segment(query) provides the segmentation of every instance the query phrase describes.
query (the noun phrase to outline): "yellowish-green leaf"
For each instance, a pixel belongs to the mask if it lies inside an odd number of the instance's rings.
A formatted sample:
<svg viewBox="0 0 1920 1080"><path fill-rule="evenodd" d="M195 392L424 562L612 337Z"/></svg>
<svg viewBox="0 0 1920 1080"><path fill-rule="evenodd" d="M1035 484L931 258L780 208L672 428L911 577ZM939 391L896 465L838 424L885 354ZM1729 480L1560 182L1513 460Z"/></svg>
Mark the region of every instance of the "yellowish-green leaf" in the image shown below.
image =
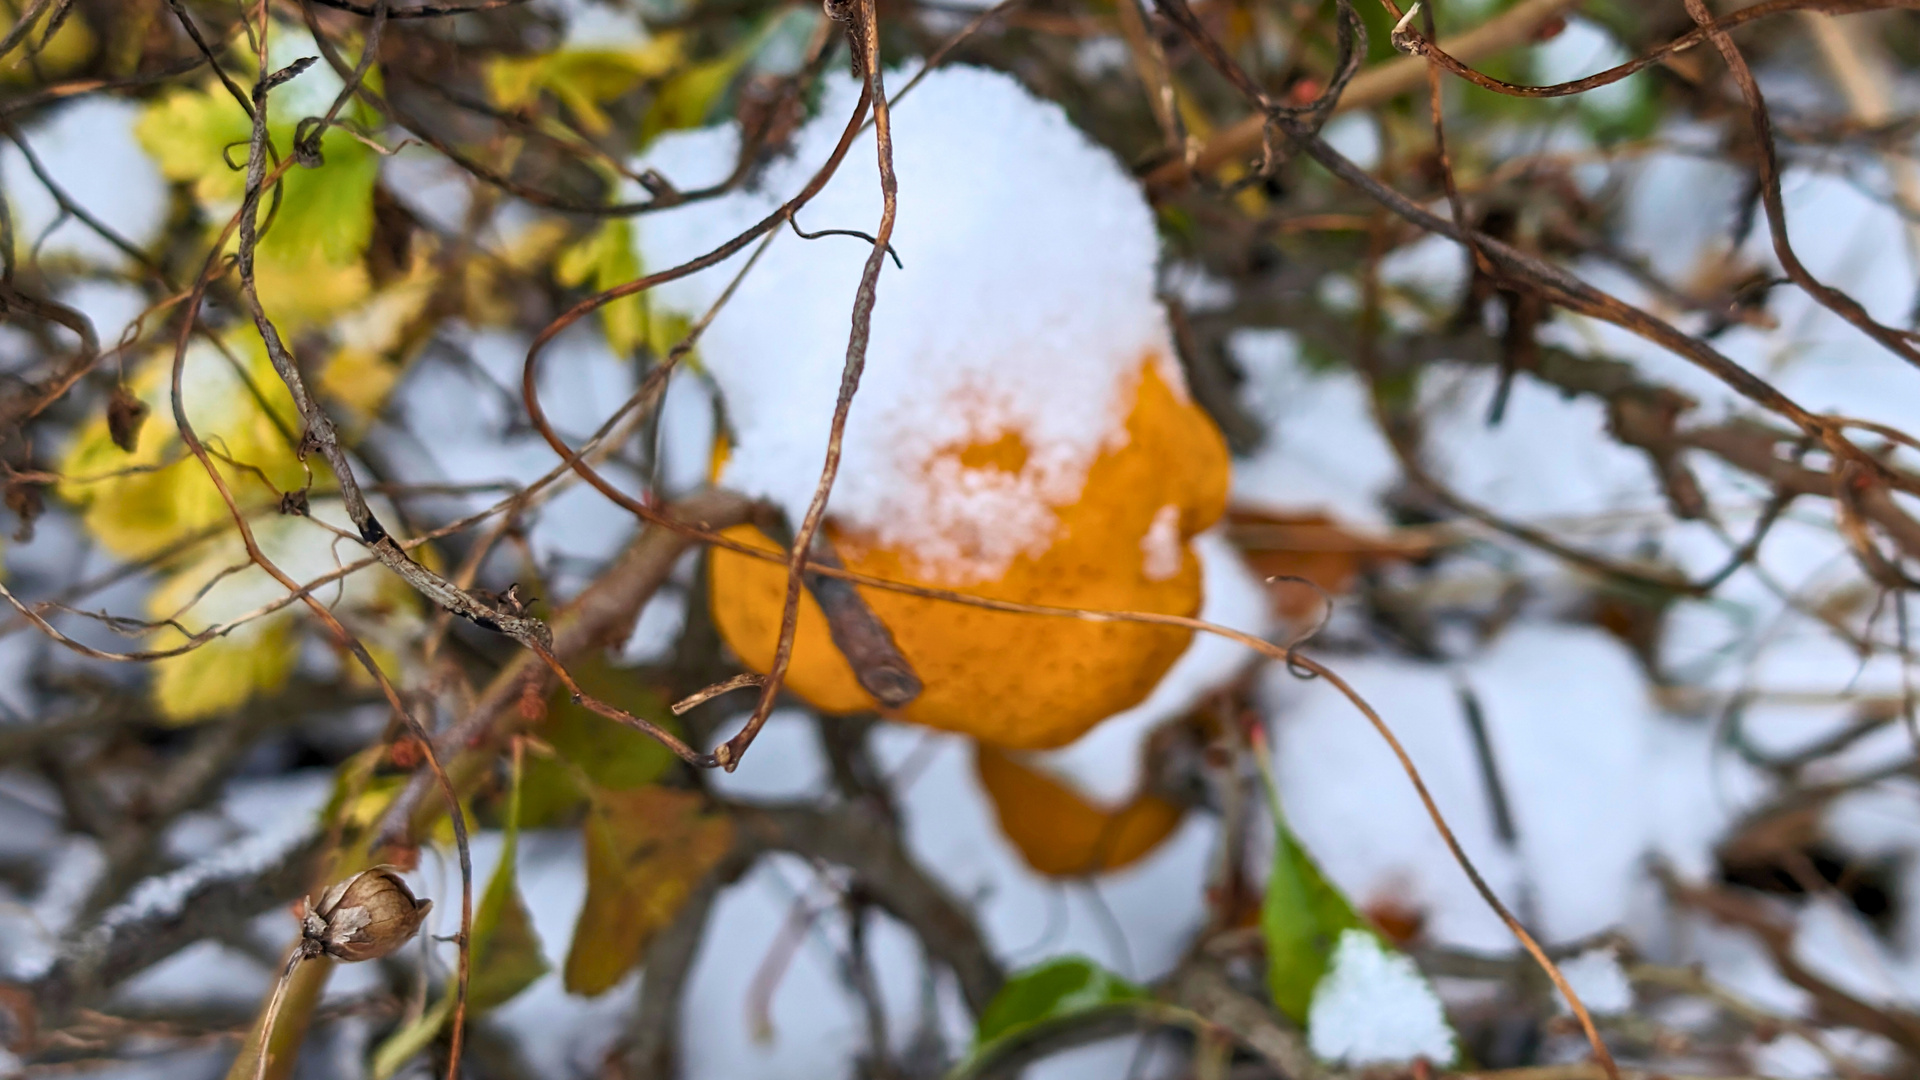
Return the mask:
<svg viewBox="0 0 1920 1080"><path fill-rule="evenodd" d="M727 55L688 67L665 80L654 98L642 120L641 142L644 147L663 132L698 127L706 123L719 99L750 55L741 49Z"/></svg>
<svg viewBox="0 0 1920 1080"><path fill-rule="evenodd" d="M388 1080L417 1055L431 1044L449 1017L454 1000L451 996L443 995L417 1019L398 1028L376 1048L368 1067L373 1080Z"/></svg>
<svg viewBox="0 0 1920 1080"><path fill-rule="evenodd" d="M0 82L22 83L66 75L82 65L92 55L97 40L80 12L72 12L43 47L42 41L49 23L47 15L39 19L16 49L21 51L0 61ZM24 2L0 10L0 37L12 30L16 23L15 11L30 6ZM31 52L32 63L25 62L20 54Z"/></svg>
<svg viewBox="0 0 1920 1080"><path fill-rule="evenodd" d="M203 468L188 455L175 426L170 398L171 350L153 356L132 383L132 390L150 410L135 452L127 453L114 444L104 410L80 429L61 466L60 497L84 506L87 529L113 553L130 558L142 557L181 539L184 535L227 520L227 508ZM299 430L291 398L273 371L257 336L246 332L227 339L233 360L209 343L197 340L186 352L182 395L189 421L204 443L251 470L215 461L231 491L246 505L276 498L261 481L262 474L281 490L300 486L306 477L284 431Z"/></svg>
<svg viewBox="0 0 1920 1080"><path fill-rule="evenodd" d="M1314 988L1326 973L1333 950L1344 930L1366 928L1366 923L1345 898L1327 879L1281 821L1277 829L1274 863L1261 909L1261 926L1268 950L1268 985L1275 1005L1295 1022L1304 1024Z"/></svg>
<svg viewBox="0 0 1920 1080"><path fill-rule="evenodd" d="M600 106L633 91L643 80L664 74L680 60L682 41L680 34L667 34L625 47L565 49L528 57L501 58L492 62L487 69L487 87L495 105L516 109L529 105L543 92L552 94L569 110L582 130L593 135L605 135L611 124Z"/></svg>
<svg viewBox="0 0 1920 1080"><path fill-rule="evenodd" d="M534 731L554 753L526 761L520 820L532 827L548 827L571 821L594 789L631 790L656 782L673 764L676 758L657 741L635 729L606 718L573 702L565 688L557 688L548 703L547 716ZM616 667L601 655L579 661L571 671L584 690L597 698L677 732L678 726L664 699L634 672Z"/></svg>
<svg viewBox="0 0 1920 1080"><path fill-rule="evenodd" d="M374 773L385 758L388 749L382 744L376 743L357 752L336 768L333 786L327 804L320 813L322 823L340 823L343 828L350 830L368 825L377 820L394 791L398 791L400 778L375 779Z"/></svg>
<svg viewBox="0 0 1920 1080"><path fill-rule="evenodd" d="M500 861L484 893L472 923L469 1007L478 1010L488 1009L512 999L549 969L517 885L517 850L521 789L521 769L515 765Z"/></svg>
<svg viewBox="0 0 1920 1080"><path fill-rule="evenodd" d="M624 219L613 219L602 225L587 237L562 251L555 264L555 277L563 285L603 291L639 278L641 266L635 247L630 223ZM601 307L599 313L609 346L617 356L626 356L648 337L648 309L645 296L629 296L615 300Z"/></svg>
<svg viewBox="0 0 1920 1080"><path fill-rule="evenodd" d="M551 699L547 719L540 729L545 740L564 758L575 765L595 787L617 791L637 789L658 780L676 760L670 750L642 732L602 716L574 702L563 687ZM578 662L570 671L583 690L597 699L673 730L678 728L665 699L632 671L616 667L601 653Z"/></svg>
<svg viewBox="0 0 1920 1080"><path fill-rule="evenodd" d="M257 284L273 315L287 327L299 328L356 302L366 295L370 284L361 263L373 230L372 193L379 167L373 152L344 130L334 128L320 139L323 164L316 168L297 167L284 174L277 209L270 194L263 200L261 218L264 229L257 248ZM227 164L246 160L252 121L218 82L210 77L195 88L173 90L148 107L135 129L140 142L170 180L192 183L195 197L221 223L237 208L245 190L245 173ZM267 133L284 154L291 146L299 119L324 110L339 81L312 68L270 96ZM271 48L276 64L294 58L303 41L297 37ZM374 119L356 105L347 118L365 125ZM254 65L245 55L232 70L243 79Z"/></svg>
<svg viewBox="0 0 1920 1080"><path fill-rule="evenodd" d="M588 889L563 973L568 991L593 996L610 988L641 959L649 940L672 921L694 888L726 854L733 840L731 819L709 811L701 794L654 786L631 791L597 791L584 826Z"/></svg>
<svg viewBox="0 0 1920 1080"><path fill-rule="evenodd" d="M285 684L299 649L298 630L308 617L302 604L286 605L287 588L250 561L237 534L227 531L168 564L167 574L146 600L149 617L167 625L156 644L171 644L208 629L221 626L223 632L188 653L157 662L154 694L163 713L178 721L197 719L231 709L256 694L272 692ZM384 671L394 671L409 640L424 628L418 597L397 576L372 567L323 586L328 607L354 632ZM339 569L338 533L307 517L273 516L255 519L253 537L263 555L295 580L312 581ZM339 529L348 520L336 498L314 500L311 514ZM369 679L342 650L342 659L350 683Z"/></svg>
<svg viewBox="0 0 1920 1080"><path fill-rule="evenodd" d="M726 54L712 60L690 65L676 72L663 81L642 120L640 141L642 148L663 132L702 126L710 120L724 93L744 66L784 28L794 29L799 23L790 8L765 17L758 29Z"/></svg>
<svg viewBox="0 0 1920 1080"><path fill-rule="evenodd" d="M1328 971L1332 953L1343 931L1357 929L1373 932L1345 896L1327 880L1315 861L1295 839L1285 819L1271 769L1257 752L1275 835L1274 857L1260 914L1260 923L1268 954L1268 986L1274 1005L1294 1022L1305 1025L1314 989Z"/></svg>
<svg viewBox="0 0 1920 1080"><path fill-rule="evenodd" d="M286 619L274 619L257 624L257 631L214 639L187 653L155 662L153 694L162 715L169 723L184 724L203 720L233 710L258 693L272 691L284 686L297 657L297 645Z"/></svg>

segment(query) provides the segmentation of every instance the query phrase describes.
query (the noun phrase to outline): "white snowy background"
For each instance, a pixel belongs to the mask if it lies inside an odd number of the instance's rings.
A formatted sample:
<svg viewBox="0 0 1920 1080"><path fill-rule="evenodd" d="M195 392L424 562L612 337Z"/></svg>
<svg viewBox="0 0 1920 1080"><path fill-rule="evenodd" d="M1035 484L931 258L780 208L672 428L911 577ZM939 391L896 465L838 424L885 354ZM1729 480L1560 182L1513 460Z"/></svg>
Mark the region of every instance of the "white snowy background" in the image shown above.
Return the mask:
<svg viewBox="0 0 1920 1080"><path fill-rule="evenodd" d="M1449 636L1443 656L1414 658L1370 637L1354 610L1336 611L1322 655L1392 724L1487 882L1552 946L1616 933L1646 960L1698 969L1711 982L1787 1017L1811 1007L1749 937L1666 903L1652 869L1699 881L1714 874L1714 843L1776 783L1732 748L1723 706L1736 690L1749 696L1739 735L1762 754L1790 754L1849 726L1855 697L1900 697L1906 672L1885 655L1867 664L1788 597L1828 593L1856 573L1829 516L1803 502L1711 600L1684 601L1672 612L1660 659L1686 692L1655 688L1628 647L1578 616L1579 581L1549 559L1493 540L1449 554L1404 583L1489 605L1508 581L1525 581L1529 598L1494 637ZM1078 953L1142 982L1168 972L1201 925L1217 827L1198 813L1148 859L1117 873L1067 883L1034 875L1000 834L960 738L883 724L876 752L893 771L912 854L973 908L993 948L1011 967ZM1385 744L1336 691L1269 665L1256 678L1283 806L1301 841L1357 904L1389 901L1421 911L1430 944L1489 957L1516 956L1514 941L1454 864ZM1579 541L1621 555L1650 542L1696 578L1724 562L1732 546L1703 527L1670 522L1643 458L1609 439L1601 406L1519 378L1500 427L1483 423L1495 376L1483 368L1441 366L1422 385L1434 467L1462 495L1516 521L1564 524ZM726 890L716 906L684 1000L687 1076L805 1080L850 1075L866 1029L837 967L845 926L817 918L771 999L771 1038L748 1038L748 983L797 904L831 896L832 882L799 859L771 858ZM1357 376L1312 365L1289 330L1252 326L1231 336L1241 405L1265 427L1265 441L1234 464L1234 500L1270 511L1326 512L1353 528L1385 528L1399 468L1374 426ZM389 428L425 481L530 481L554 465L546 444L511 422L524 337L489 329L458 341L471 366L428 355L407 375ZM1909 428L1920 422L1920 374L1790 287L1772 293L1778 329L1732 328L1717 347L1810 407ZM1814 274L1898 325L1915 297L1916 273L1900 215L1864 190L1888 186L1880 162L1860 159L1858 184L1819 162L1790 164L1783 185L1795 245ZM1663 273L1682 279L1722 251L1738 177L1696 150L1717 134L1675 124L1634 160L1583 168L1583 183L1624 185L1624 242ZM56 794L21 771L0 772L0 857L44 867L30 892L0 884L0 973L23 978L45 962L103 864L96 843L61 827ZM166 212L165 185L131 136L135 105L93 98L51 111L28 132L52 175L107 223L138 242L156 236ZM325 771L283 772L261 761L212 808L176 822L166 838L187 879L261 861L304 835L328 792ZM1887 932L1825 896L1789 908L1803 962L1867 1000L1920 1008L1920 922L1907 913ZM1047 759L1090 794L1110 801L1133 790L1145 733L1248 669L1246 650L1202 637L1149 701ZM566 995L554 972L497 1014L538 1077L590 1076L633 1012L641 974L593 1001ZM120 988L115 1005L257 1002L272 983L266 957L289 938L292 915L276 911L222 943L197 944ZM1904 896L1920 896L1920 791L1909 772L1838 797L1821 818L1822 837L1847 855L1890 861ZM564 596L632 534L632 518L581 487L545 506L527 539ZM577 439L633 387L633 373L585 326L554 344L542 392L559 430ZM828 798L827 769L803 714L781 712L721 791L740 800ZM585 891L577 835L533 830L521 839L520 882L556 970ZM881 918L870 936L893 1034L905 1040L931 1007L935 1027L960 1046L971 1028L952 985L923 1000L921 951L907 932ZM1613 328L1563 313L1546 330L1550 343L1631 360L1644 376L1698 397L1704 416L1740 414L1745 403L1684 361ZM56 210L8 146L0 170L16 229L46 257L78 256L112 267L122 257ZM709 386L683 373L665 397L664 486L685 491L704 481L713 429ZM1279 631L1259 582L1224 538L1203 537L1207 618L1259 634ZM1390 287L1446 305L1466 284L1460 253L1436 239L1398 252L1383 270ZM1163 1074L1172 1066L1129 1037L1055 1056L1027 1074L1052 1080ZM410 150L383 164L391 189L428 220L457 220L466 187ZM685 572L646 608L624 658L635 663L665 655L695 597ZM1582 21L1537 51L1541 78L1569 78L1614 62L1606 34ZM142 304L138 293L104 278L73 281L62 294L112 342ZM1359 955L1323 1007L1365 1014L1397 991L1392 958ZM1630 1011L1635 991L1604 947L1566 966L1595 1013ZM1837 780L1912 759L1909 735L1891 723L1820 766ZM11 714L31 713L23 672L48 656L45 644L18 630L0 640L0 700ZM1478 701L1516 832L1501 838L1461 702L1464 690ZM1792 1035L1751 1048L1754 1071L1775 1076L1826 1075L1830 1061ZM153 1078L214 1075L224 1053L213 1046L88 1074ZM1742 537L1765 494L1732 473L1702 466L1702 480ZM72 556L71 531L49 518L37 543L8 549L9 572L58 570ZM1367 1055L1365 1025L1351 1015L1327 1019L1323 1053ZM1606 265L1577 267L1595 283L1659 310L1660 300ZM449 859L428 856L415 879L434 898L458 891ZM1885 1046L1843 1032L1832 1044L1870 1069L1885 1061ZM331 1038L348 1076L367 1024L346 1019ZM175 902L179 881L154 880L126 901L134 911ZM1810 109L1839 107L1832 88L1800 82L1779 92ZM366 992L374 976L343 968L327 990L339 1002ZM486 881L500 850L498 834L474 838L475 880ZM1349 118L1328 133L1348 149L1368 147L1364 120ZM1739 256L1773 266L1761 227ZM18 360L27 339L0 327L0 355ZM130 587L100 597L108 607L138 603ZM1555 132L1568 153L1581 149L1577 127ZM1327 296L1353 295L1353 282L1328 281ZM74 577L109 565L92 554ZM436 933L457 907L440 903ZM894 121L912 130L911 102Z"/></svg>

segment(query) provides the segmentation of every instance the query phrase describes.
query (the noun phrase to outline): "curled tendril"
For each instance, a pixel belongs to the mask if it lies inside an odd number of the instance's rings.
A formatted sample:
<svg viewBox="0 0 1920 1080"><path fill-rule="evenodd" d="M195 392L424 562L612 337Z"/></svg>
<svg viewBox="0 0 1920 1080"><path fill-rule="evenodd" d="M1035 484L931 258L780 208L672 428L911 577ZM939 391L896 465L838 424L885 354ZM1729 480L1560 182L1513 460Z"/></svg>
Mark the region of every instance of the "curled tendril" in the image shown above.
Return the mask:
<svg viewBox="0 0 1920 1080"><path fill-rule="evenodd" d="M1266 584L1271 585L1278 582L1284 582L1304 585L1314 590L1322 602L1320 618L1307 630L1297 635L1286 644L1284 662L1289 674L1304 681L1318 678L1318 673L1297 663L1295 655L1297 649L1318 635L1326 626L1330 620L1334 605L1331 595L1323 586L1307 578L1294 575L1274 575L1264 579Z"/></svg>
<svg viewBox="0 0 1920 1080"><path fill-rule="evenodd" d="M324 164L321 142L329 123L324 117L309 116L300 120L296 126L292 146L296 162L306 168L318 168Z"/></svg>

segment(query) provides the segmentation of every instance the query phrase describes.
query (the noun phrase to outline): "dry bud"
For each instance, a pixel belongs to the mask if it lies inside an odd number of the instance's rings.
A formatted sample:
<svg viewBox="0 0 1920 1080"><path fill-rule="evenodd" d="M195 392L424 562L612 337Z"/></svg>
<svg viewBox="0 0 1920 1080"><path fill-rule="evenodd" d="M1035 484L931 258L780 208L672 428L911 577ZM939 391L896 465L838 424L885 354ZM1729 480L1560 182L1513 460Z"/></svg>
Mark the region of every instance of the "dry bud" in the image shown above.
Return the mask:
<svg viewBox="0 0 1920 1080"><path fill-rule="evenodd" d="M149 407L122 385L115 385L109 400L107 414L109 433L114 444L129 454L136 450L141 429L149 411Z"/></svg>
<svg viewBox="0 0 1920 1080"><path fill-rule="evenodd" d="M393 866L381 865L360 872L329 887L309 909L303 920L303 952L313 956L324 955L348 962L376 959L392 953L416 934L433 901L416 899Z"/></svg>

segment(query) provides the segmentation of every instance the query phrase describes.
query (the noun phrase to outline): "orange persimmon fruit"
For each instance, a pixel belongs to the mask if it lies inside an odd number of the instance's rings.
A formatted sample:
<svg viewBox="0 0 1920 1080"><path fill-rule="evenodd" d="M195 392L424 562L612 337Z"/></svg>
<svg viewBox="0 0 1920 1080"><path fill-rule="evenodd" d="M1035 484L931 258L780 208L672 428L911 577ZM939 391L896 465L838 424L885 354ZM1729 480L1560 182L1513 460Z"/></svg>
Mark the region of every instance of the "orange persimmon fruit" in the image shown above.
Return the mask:
<svg viewBox="0 0 1920 1080"><path fill-rule="evenodd" d="M1140 362L1122 439L1113 439L1091 465L1076 501L1052 508L1058 518L1049 547L1015 557L999 577L962 586L957 591L994 599L1093 610L1132 610L1192 617L1201 605L1201 573L1188 541L1223 514L1229 481L1229 452L1211 419L1163 369L1164 358L1147 355ZM858 591L887 627L925 685L919 696L889 716L930 727L966 734L995 746L1024 750L1051 749L1070 743L1100 721L1143 700L1191 641L1182 628L999 612L863 586ZM774 658L786 586L785 565L715 548L711 565L710 607L720 633L748 667L765 673ZM878 709L830 638L824 615L803 591L793 655L785 686L826 713L844 714ZM826 532L847 568L885 579L948 588L910 555L843 528L829 516ZM1027 448L1017 433L948 449L963 471L1027 469ZM727 530L733 539L774 552L778 546L751 525Z"/></svg>

